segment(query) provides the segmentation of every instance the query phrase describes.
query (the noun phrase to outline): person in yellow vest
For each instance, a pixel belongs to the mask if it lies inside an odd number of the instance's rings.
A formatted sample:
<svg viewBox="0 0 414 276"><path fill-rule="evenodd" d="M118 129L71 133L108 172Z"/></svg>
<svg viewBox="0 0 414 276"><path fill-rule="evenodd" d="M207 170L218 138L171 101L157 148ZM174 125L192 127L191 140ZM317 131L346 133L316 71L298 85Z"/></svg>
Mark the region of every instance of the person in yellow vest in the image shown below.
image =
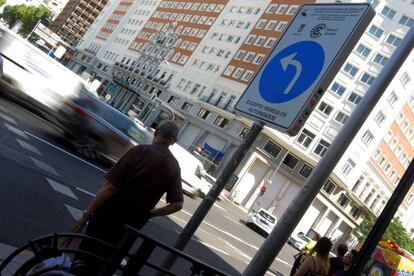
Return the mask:
<svg viewBox="0 0 414 276"><path fill-rule="evenodd" d="M315 233L311 240L307 242L303 249L301 249L298 253L294 255L295 260L291 271L290 276L294 275L299 268L306 256L312 256L316 254L313 250L316 244L320 238L320 234Z"/></svg>

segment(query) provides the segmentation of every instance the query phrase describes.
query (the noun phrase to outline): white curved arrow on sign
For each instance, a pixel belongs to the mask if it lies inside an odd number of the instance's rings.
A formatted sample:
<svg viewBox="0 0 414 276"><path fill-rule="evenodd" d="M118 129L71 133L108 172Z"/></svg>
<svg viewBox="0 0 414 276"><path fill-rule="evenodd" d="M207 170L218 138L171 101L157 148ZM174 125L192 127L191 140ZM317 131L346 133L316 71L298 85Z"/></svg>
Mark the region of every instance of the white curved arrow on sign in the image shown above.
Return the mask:
<svg viewBox="0 0 414 276"><path fill-rule="evenodd" d="M294 76L289 84L284 91L284 94L288 94L298 79L302 72L302 64L298 61L293 58L297 55L297 52L296 52L292 54L288 56L287 56L280 60L280 62L284 71L286 71L289 65L295 66L296 70L296 72Z"/></svg>

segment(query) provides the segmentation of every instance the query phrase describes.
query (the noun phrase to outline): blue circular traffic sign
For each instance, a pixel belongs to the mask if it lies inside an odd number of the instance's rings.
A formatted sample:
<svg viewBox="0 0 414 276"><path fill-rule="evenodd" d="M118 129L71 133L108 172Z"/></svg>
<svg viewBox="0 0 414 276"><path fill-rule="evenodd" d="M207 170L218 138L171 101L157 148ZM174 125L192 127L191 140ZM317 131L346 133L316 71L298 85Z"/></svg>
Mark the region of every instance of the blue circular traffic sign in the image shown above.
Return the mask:
<svg viewBox="0 0 414 276"><path fill-rule="evenodd" d="M318 77L324 64L325 54L321 45L313 41L301 41L287 47L274 56L264 70L260 78L259 87L260 94L266 102L277 103L281 103L286 102L300 95L310 87Z"/></svg>

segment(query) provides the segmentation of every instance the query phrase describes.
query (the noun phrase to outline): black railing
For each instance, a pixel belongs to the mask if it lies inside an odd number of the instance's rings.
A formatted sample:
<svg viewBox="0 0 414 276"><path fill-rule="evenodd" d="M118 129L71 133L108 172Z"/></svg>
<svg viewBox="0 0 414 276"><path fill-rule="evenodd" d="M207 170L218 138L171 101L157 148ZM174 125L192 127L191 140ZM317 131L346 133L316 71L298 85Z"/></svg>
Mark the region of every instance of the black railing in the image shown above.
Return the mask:
<svg viewBox="0 0 414 276"><path fill-rule="evenodd" d="M166 275L183 275L183 273L175 274L168 270L163 269L158 263L150 262L149 260L153 252L157 248L164 251L168 254L174 255L179 259L184 260L190 264L190 275L216 275L227 276L227 274L215 268L176 249L166 245L158 241L143 234L129 226L125 226L127 231L121 242L115 246L85 235L69 233L47 235L32 241L11 253L0 265L0 276L4 272L17 256L24 252L30 251L32 255L12 273L17 276L24 275L30 276L41 275L47 272L65 272L65 275L73 275L71 269L67 267L61 266L46 267L42 270L36 270L36 272L30 272L37 266L45 260L66 254L77 254L91 257L102 263L102 267L101 276L114 275L115 272L121 272L117 275L127 276L134 275L141 275L143 269L150 269L164 273ZM107 247L114 252L109 259L105 259L92 253L67 246L60 246L61 240L68 238L72 238L80 241L87 240ZM129 240L132 238L142 240L141 244L134 253L128 254L129 248ZM125 265L120 264L125 256L127 260Z"/></svg>

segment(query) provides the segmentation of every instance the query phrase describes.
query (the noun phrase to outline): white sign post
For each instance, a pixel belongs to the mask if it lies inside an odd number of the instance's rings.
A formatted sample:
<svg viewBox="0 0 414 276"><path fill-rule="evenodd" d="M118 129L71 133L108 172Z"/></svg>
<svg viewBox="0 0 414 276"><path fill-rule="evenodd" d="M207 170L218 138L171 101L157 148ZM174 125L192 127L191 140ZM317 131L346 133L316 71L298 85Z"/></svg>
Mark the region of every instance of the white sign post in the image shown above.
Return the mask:
<svg viewBox="0 0 414 276"><path fill-rule="evenodd" d="M256 121L261 121L291 135L296 135L340 68L354 46L366 28L375 13L368 4L304 4L268 58L263 67L259 70L254 79L239 100L235 107L236 111L241 112Z"/></svg>

